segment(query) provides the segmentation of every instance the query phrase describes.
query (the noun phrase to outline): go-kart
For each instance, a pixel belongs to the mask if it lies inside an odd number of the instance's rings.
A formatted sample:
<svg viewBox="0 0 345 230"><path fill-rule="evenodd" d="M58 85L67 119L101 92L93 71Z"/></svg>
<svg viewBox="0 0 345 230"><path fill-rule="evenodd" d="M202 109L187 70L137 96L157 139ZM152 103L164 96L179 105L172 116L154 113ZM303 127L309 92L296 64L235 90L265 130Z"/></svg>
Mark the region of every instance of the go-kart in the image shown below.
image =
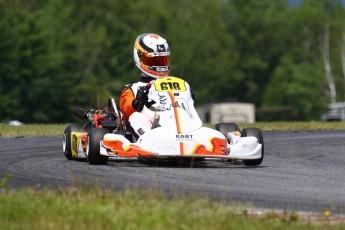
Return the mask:
<svg viewBox="0 0 345 230"><path fill-rule="evenodd" d="M264 144L262 132L257 128L245 128L241 130L236 123L217 123L214 129L203 126L202 122L195 109L190 87L188 83L182 79L174 77L167 77L158 79L148 86L150 106L148 109L153 113L152 128L148 130L142 135L136 137L133 132L128 129L117 106L113 97L109 98L107 107L102 110L87 110L76 108L75 116L88 121L83 126L74 124L68 126L64 131L63 148L66 159L86 158L90 164L107 164L109 158L128 158L152 160L187 159L194 159L207 160L211 159L230 160L241 160L245 166L256 166L262 163L264 155Z"/></svg>

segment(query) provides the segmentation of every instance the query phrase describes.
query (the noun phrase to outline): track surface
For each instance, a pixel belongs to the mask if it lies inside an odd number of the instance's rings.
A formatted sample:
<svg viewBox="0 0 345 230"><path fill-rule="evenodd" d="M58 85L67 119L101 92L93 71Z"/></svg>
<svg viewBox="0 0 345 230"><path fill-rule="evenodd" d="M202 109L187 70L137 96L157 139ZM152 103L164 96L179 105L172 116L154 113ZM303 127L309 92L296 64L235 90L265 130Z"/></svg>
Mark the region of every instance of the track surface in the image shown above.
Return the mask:
<svg viewBox="0 0 345 230"><path fill-rule="evenodd" d="M234 164L212 161L195 163L192 168L190 164L168 163L159 165L153 164L149 165L134 161L116 161L112 160L105 166L93 166L84 161L68 161L62 154L62 137L58 136L50 137L0 137L0 179L11 173L14 177L7 182L15 188L27 186L36 186L54 188L59 188L67 186L76 186L82 184L103 186L114 189L123 189L129 186L144 187L157 187L164 190L169 194L177 193L184 193L197 194L203 197L210 197L220 200L225 200L253 205L258 208L281 209L300 211L319 211L329 210L335 213L345 214L345 130L320 130L316 131L280 131L264 132L265 156L263 163L258 167L245 167L241 162Z"/></svg>

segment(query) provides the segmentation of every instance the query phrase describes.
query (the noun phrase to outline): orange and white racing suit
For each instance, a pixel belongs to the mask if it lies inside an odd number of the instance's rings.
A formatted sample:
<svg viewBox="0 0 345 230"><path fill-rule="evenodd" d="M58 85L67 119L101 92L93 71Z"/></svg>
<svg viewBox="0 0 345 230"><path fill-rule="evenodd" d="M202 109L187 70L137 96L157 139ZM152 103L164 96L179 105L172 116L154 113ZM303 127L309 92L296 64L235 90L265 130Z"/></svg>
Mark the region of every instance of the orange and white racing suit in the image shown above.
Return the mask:
<svg viewBox="0 0 345 230"><path fill-rule="evenodd" d="M146 107L150 105L145 105L142 111L137 111L133 108L132 104L136 97L137 92L139 87L145 86L149 83L141 81L139 82L127 85L123 89L120 98L119 103L123 118L127 126L127 131L134 131L135 136L141 135L145 133L145 131L151 129L155 115L155 113Z"/></svg>

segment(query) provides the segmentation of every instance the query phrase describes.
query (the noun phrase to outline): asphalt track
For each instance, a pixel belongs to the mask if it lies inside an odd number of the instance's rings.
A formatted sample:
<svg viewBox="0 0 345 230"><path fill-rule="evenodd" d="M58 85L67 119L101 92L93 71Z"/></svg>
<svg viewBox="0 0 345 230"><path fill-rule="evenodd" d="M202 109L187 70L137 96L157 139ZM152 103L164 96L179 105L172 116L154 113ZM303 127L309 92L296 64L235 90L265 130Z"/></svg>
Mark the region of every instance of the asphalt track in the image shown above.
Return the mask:
<svg viewBox="0 0 345 230"><path fill-rule="evenodd" d="M84 184L92 186L99 186L119 190L133 186L138 188L157 187L169 194L179 193L184 194L196 194L203 197L211 197L221 201L240 202L258 208L321 212L328 210L334 213L345 214L345 130L317 130L313 131L276 131L264 132L265 156L263 163L257 167L247 167L239 162L235 164L215 161L180 164L182 163L145 164L137 161L112 160L105 166L96 166L90 165L85 161L68 161L62 154L62 136L42 137L0 137L0 180L8 175L13 175L7 184L15 188L29 186L48 187L53 189Z"/></svg>

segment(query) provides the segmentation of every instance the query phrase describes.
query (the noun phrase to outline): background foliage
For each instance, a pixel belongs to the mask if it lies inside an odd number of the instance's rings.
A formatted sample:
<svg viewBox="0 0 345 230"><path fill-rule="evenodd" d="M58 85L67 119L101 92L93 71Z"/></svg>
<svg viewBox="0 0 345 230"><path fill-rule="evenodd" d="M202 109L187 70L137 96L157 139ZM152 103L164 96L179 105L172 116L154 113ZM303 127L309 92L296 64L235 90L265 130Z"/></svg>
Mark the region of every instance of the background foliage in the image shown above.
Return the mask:
<svg viewBox="0 0 345 230"><path fill-rule="evenodd" d="M70 0L0 0L0 121L15 119L28 123L36 123L67 122L73 120L73 111L76 106L88 108L92 106L94 96L96 92L100 93L102 105L108 96L118 96L124 85L138 80L140 73L134 66L132 56L134 40L140 33L151 32L158 33L168 40L172 51L171 60L172 66L171 75L184 78L189 82L195 91L197 104L222 101L252 102L256 104L258 113L257 120L318 120L330 101L328 85L325 79L324 60L322 56L326 22L329 26L330 46L329 52L333 74L336 83L337 101L345 101L345 86L341 61L341 41L345 28L345 11L338 0L304 0L301 5L295 6L288 5L286 0L249 0L244 2L237 0L141 0L97 0Z"/></svg>

